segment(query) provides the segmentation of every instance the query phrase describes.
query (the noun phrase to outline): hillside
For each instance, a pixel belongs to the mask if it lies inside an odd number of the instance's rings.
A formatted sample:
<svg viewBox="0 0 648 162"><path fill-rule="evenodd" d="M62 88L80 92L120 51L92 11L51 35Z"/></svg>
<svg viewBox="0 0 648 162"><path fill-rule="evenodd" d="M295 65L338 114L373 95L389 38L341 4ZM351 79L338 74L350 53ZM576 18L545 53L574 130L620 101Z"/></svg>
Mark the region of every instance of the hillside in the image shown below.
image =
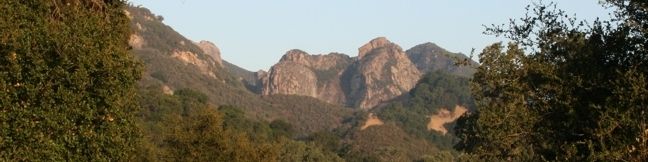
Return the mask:
<svg viewBox="0 0 648 162"><path fill-rule="evenodd" d="M427 42L429 43L420 44L409 49L406 52L411 61L412 61L421 72L426 73L437 71L444 71L451 74L464 77L471 77L476 71L478 64L471 59L460 53L452 53L433 43ZM467 65L457 66L457 62L467 61Z"/></svg>
<svg viewBox="0 0 648 162"><path fill-rule="evenodd" d="M475 107L474 102L469 90L469 80L466 78L449 74L441 71L426 74L410 92L399 100L378 108L374 110L378 117L387 123L392 122L401 127L404 131L417 137L426 139L442 149L451 149L455 139L453 129L458 117L467 111L473 111ZM454 112L458 113L455 116Z"/></svg>
<svg viewBox="0 0 648 162"><path fill-rule="evenodd" d="M426 62L416 62L399 46L383 37L376 38L359 48L359 57L352 57L337 53L322 55L312 55L300 50L290 50L268 71L251 72L221 59L222 54L216 45L206 41L194 42L184 37L162 22L160 17L141 7L130 7L128 11L133 32L130 42L134 55L145 64L145 70L140 85L140 96L145 98L142 102L146 111L142 114L143 126L153 134L161 129L158 125L168 119L160 117L168 113L178 113L203 104L224 114L224 128L248 133L250 140L269 140L267 136L274 136L269 129L274 129L289 141L296 140L317 148L332 152L348 160L377 160L382 161L405 160L419 160L431 155L435 155L441 150L446 151L453 142L452 130L449 135L430 129L428 125L440 125L448 131L456 118L443 119L443 123L430 123L431 117L444 108L452 108L456 105L472 106L468 96L467 81L463 76L471 73L468 67L454 67L452 56ZM183 100L173 99L180 95L186 96L188 91L200 104L185 105ZM438 57L436 52L429 48L408 51L424 51L423 57ZM168 148L151 146L152 150ZM442 68L436 68L439 62L443 62ZM150 141L154 144L163 144L163 142ZM368 115L368 110L376 115ZM431 68L426 70L421 65Z"/></svg>
<svg viewBox="0 0 648 162"><path fill-rule="evenodd" d="M202 40L202 47L198 43L191 41L164 24L159 16L155 15L145 8L132 6L127 9L133 32L130 42L132 50L136 57L144 63L145 67L143 78L139 83L141 88L158 88L169 94L173 94L173 91L181 89L189 89L198 91L206 95L210 103L216 106L223 105L231 105L242 109L250 119L262 121L283 120L293 123L298 132L305 133L329 129L341 123L341 119L346 115L350 115L351 111L343 107L329 104L308 97L292 96L271 96L263 97L251 92L248 88L254 87L249 80L254 78L247 71L219 58L220 52L214 44ZM203 49L210 49L204 52Z"/></svg>

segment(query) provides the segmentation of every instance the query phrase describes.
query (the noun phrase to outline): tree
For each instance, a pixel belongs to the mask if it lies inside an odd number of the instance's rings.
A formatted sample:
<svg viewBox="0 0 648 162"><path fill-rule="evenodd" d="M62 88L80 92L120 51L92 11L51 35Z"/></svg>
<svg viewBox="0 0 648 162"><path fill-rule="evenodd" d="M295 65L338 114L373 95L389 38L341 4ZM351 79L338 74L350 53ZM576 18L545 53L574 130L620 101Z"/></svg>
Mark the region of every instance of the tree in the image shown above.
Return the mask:
<svg viewBox="0 0 648 162"><path fill-rule="evenodd" d="M323 149L318 145L297 141L290 139L291 129L290 125L281 120L276 120L272 123L253 121L245 117L245 113L240 108L231 106L222 106L217 109L213 107L203 93L189 89L182 89L171 95L163 94L160 86L153 86L141 90L139 100L145 109L140 114L139 123L146 137L138 149L138 158L133 161L264 161L341 161L340 157L331 151Z"/></svg>
<svg viewBox="0 0 648 162"><path fill-rule="evenodd" d="M595 21L591 25L566 15L564 11L555 9L555 4L538 4L527 10L531 13L518 21L512 20L509 26L495 26L487 29L487 33L504 36L512 40L505 52L501 44L495 44L486 48L480 55L481 65L474 77L472 89L476 100L477 112L460 119L456 132L461 140L455 147L478 159L493 159L521 161L555 160L564 161L642 161L648 160L648 127L646 111L648 107L648 52L644 45L648 44L648 9L648 2L629 0L609 0L604 3L615 10L615 18L611 21Z"/></svg>
<svg viewBox="0 0 648 162"><path fill-rule="evenodd" d="M269 125L269 126L272 130L274 138L275 137L283 136L285 137L289 137L289 138L294 136L294 132L293 128L291 124L283 120L279 119L272 121Z"/></svg>
<svg viewBox="0 0 648 162"><path fill-rule="evenodd" d="M0 131L0 161L126 161L132 156L139 134L134 125L133 116L138 109L138 105L134 99L137 81L140 77L141 68L128 51L129 27L129 20L124 14L124 2L117 0L91 1L69 0L35 1L2 0L0 4Z"/></svg>

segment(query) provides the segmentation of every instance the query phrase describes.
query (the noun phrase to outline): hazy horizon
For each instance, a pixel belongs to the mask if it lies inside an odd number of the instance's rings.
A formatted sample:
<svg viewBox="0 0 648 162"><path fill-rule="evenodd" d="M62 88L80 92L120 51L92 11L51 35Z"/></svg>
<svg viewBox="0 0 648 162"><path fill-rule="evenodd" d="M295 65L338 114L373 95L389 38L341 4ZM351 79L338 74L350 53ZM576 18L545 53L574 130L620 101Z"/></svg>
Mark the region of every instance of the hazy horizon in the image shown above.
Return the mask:
<svg viewBox="0 0 648 162"><path fill-rule="evenodd" d="M517 18L524 15L524 7L535 2L530 0L520 1L509 0L488 2L450 1L392 1L380 0L338 1L300 1L296 0L266 1L196 1L186 0L174 1L130 0L134 5L140 5L165 18L163 22L193 41L207 40L215 43L220 49L224 60L252 71L267 70L289 49L300 49L312 54L326 54L334 51L356 57L358 48L373 38L383 36L398 44L405 50L422 43L432 42L452 52L468 54L474 47L477 53L485 46L503 39L482 34L485 25L506 23L510 17ZM595 1L575 0L557 2L558 7L579 18L592 21L595 17L608 17L608 12Z"/></svg>

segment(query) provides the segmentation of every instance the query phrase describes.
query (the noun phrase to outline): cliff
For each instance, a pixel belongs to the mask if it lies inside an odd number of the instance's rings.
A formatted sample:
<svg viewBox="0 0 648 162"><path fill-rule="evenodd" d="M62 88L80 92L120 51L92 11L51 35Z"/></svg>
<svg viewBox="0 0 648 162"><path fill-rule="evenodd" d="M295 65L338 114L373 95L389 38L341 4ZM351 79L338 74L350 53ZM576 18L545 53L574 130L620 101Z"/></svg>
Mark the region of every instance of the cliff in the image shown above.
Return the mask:
<svg viewBox="0 0 648 162"><path fill-rule="evenodd" d="M261 78L263 86L262 95L283 94L288 94L310 96L332 103L365 109L369 109L380 103L391 99L409 91L417 82L421 74L400 47L383 37L379 37L360 47L358 57L354 59L342 54L334 53L323 55L312 55L300 50L292 50L287 52L278 63L273 66L268 73Z"/></svg>

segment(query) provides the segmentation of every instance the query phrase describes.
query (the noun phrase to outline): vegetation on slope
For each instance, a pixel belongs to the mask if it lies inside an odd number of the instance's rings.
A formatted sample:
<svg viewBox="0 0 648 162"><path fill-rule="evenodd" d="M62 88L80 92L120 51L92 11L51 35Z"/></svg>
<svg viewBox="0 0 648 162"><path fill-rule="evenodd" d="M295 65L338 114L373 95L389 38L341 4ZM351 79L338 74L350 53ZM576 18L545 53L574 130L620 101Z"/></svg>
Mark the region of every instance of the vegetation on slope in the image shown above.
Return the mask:
<svg viewBox="0 0 648 162"><path fill-rule="evenodd" d="M425 154L432 154L438 151L437 147L424 139L415 137L401 129L400 127L392 123L389 123L384 125L369 127L363 130L358 129L347 135L346 140L340 151L340 152L346 160L353 161L412 161L421 159Z"/></svg>
<svg viewBox="0 0 648 162"><path fill-rule="evenodd" d="M386 121L395 122L407 132L421 138L425 138L439 147L445 149L451 149L453 145L453 137L452 133L444 135L439 132L428 130L428 124L432 115L438 113L442 109L453 111L457 105L461 105L470 108L474 107L473 99L470 94L469 85L469 79L439 71L436 71L425 75L403 101L398 101L378 110L378 116ZM446 126L452 128L455 124L451 124Z"/></svg>
<svg viewBox="0 0 648 162"><path fill-rule="evenodd" d="M158 87L150 87L141 91L139 100L144 110L140 113L139 124L144 134L143 145L139 149L138 160L147 161L342 161L336 154L308 143L292 140L290 136L294 133L290 124L279 120L269 123L261 121L248 120L240 108L229 106L222 106L217 109L208 103L208 98L205 94L187 89L179 90L173 95L163 94Z"/></svg>
<svg viewBox="0 0 648 162"><path fill-rule="evenodd" d="M428 42L428 43L421 44L411 48L406 51L408 57L417 67L421 72L425 73L439 71L443 71L447 73L459 76L471 78L479 64L475 62L470 58L461 53L453 53L446 50L433 43ZM462 64L462 66L457 66L457 64Z"/></svg>
<svg viewBox="0 0 648 162"><path fill-rule="evenodd" d="M191 89L196 90L206 95L209 103L217 107L223 105L230 105L243 110L248 118L258 121L271 121L280 119L292 124L297 132L296 135L303 135L322 130L332 129L341 123L343 117L352 113L346 108L326 103L313 98L297 96L266 96L262 97L249 91L244 84L237 78L249 79L251 74L226 62L224 68L216 67L211 70L217 75L216 79L200 73L198 68L169 56L174 50L194 52L201 59L210 59L198 47L168 26L164 25L159 18L144 7L129 7L128 11L133 18L131 23L132 29L137 31L137 34L142 35L143 39L146 44L143 48L136 48L132 51L138 59L142 60L146 66L143 78L140 82L141 87L151 87L167 86L174 90L183 89Z"/></svg>

